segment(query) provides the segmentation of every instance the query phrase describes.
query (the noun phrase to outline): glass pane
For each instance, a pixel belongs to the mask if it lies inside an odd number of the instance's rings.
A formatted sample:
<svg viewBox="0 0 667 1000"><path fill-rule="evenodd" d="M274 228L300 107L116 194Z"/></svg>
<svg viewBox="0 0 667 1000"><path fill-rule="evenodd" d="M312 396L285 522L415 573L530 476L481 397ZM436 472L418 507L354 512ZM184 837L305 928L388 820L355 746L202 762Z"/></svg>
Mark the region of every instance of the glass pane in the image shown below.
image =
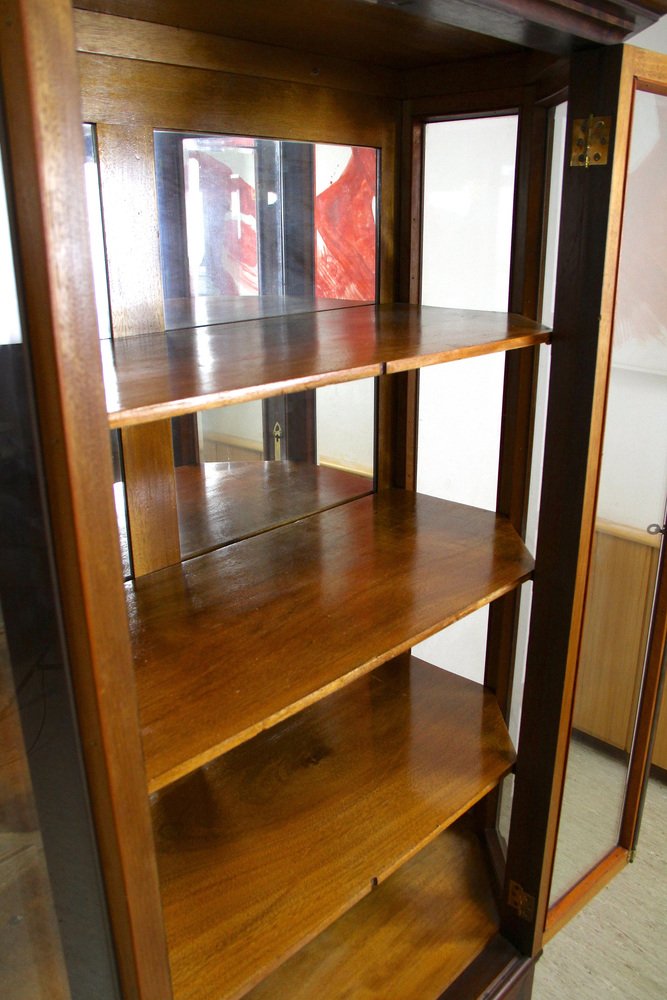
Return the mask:
<svg viewBox="0 0 667 1000"><path fill-rule="evenodd" d="M99 179L99 171L94 126L84 123L83 128L85 151L85 160L84 167L90 240L94 281L94 289L100 338L107 339L111 337L110 313L105 254Z"/></svg>
<svg viewBox="0 0 667 1000"><path fill-rule="evenodd" d="M374 410L375 406L374 379L368 379L305 393L297 393L204 411L199 416L197 439L198 461L183 462L175 470L182 557L188 557L367 494L373 491Z"/></svg>
<svg viewBox="0 0 667 1000"><path fill-rule="evenodd" d="M70 997L57 921L33 793L27 756L40 736L39 715L35 715L36 724L30 733L30 743L26 751L19 708L19 697L12 674L5 620L5 607L10 624L20 605L30 601L30 551L22 552L21 526L24 498L25 476L22 472L22 448L15 436L16 376L21 376L22 341L3 173L0 164L0 283L5 321L0 328L0 736L0 995L17 1000L46 1000L51 997L66 998ZM23 702L38 697L39 688L32 687L26 669L21 694ZM28 586L6 580L13 567L19 568Z"/></svg>
<svg viewBox="0 0 667 1000"><path fill-rule="evenodd" d="M300 311L374 302L376 297L377 207L377 151L371 148L302 143L234 136L196 135L157 130L155 148L162 277L167 330L202 324L220 323ZM370 380L211 410L173 422L182 555L188 555L373 490L374 417L374 383ZM272 502L261 505L255 498L262 492ZM270 469L267 463L284 463L284 469ZM261 491L258 478L266 480Z"/></svg>
<svg viewBox="0 0 667 1000"><path fill-rule="evenodd" d="M423 304L459 308L506 311L508 303L517 131L516 115L430 123L426 127L425 142L423 247L421 296ZM420 374L418 491L490 509L495 509L504 367L502 355L493 355L425 369ZM452 671L479 681L483 679L488 611L484 608L417 647L415 653Z"/></svg>
<svg viewBox="0 0 667 1000"><path fill-rule="evenodd" d="M99 872L66 659L62 645L56 585L52 576L47 519L44 512L39 456L34 443L32 399L28 395L27 353L20 321L2 170L0 163L0 274L5 322L0 330L0 996L9 1000L65 1000L88 997L111 1000L119 997Z"/></svg>
<svg viewBox="0 0 667 1000"><path fill-rule="evenodd" d="M638 91L635 101L623 225L603 454L593 548L576 693L572 735L551 898L557 899L617 844L626 773L659 551L654 537L645 530L651 522L661 522L667 493L667 452L664 435L667 406L667 197L663 183L667 172L667 96Z"/></svg>
<svg viewBox="0 0 667 1000"><path fill-rule="evenodd" d="M232 136L191 135L158 130L155 134L156 169L162 269L167 329L376 300L376 254L377 152L373 148L326 145Z"/></svg>

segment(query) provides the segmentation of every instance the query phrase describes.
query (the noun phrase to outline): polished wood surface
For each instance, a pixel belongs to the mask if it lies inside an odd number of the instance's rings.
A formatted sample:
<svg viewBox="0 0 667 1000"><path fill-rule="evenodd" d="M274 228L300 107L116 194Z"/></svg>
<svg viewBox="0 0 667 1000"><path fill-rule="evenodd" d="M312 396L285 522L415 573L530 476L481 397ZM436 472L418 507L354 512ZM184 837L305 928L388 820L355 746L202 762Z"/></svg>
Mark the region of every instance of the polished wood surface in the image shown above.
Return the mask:
<svg viewBox="0 0 667 1000"><path fill-rule="evenodd" d="M101 199L104 218L104 239L113 335L114 339L146 332L161 331L164 327L158 234L158 218L153 157L153 129L132 124L114 125L99 122L95 130L98 155Z"/></svg>
<svg viewBox="0 0 667 1000"><path fill-rule="evenodd" d="M63 0L2 0L0 7L0 65L6 133L6 166L11 172L13 228L20 279L23 330L27 338L44 467L44 488L53 538L53 563L58 589L92 814L99 835L98 848L122 993L127 1000L164 1000L171 995L154 854L145 848L151 837L133 674L123 596L121 566L111 485L113 480L100 360L82 165L84 161L79 88L70 2Z"/></svg>
<svg viewBox="0 0 667 1000"><path fill-rule="evenodd" d="M399 305L359 307L170 332L165 335L141 335L103 346L110 426L114 427L164 418L202 409L360 378L409 370L417 367L527 346L548 340L547 329L531 321L507 314Z"/></svg>
<svg viewBox="0 0 667 1000"><path fill-rule="evenodd" d="M477 841L462 821L433 841L374 891L248 994L248 1000L274 1000L278 997L288 997L292 1000L347 1000L351 997L399 997L403 1000L434 1000L481 951L496 929L495 903L490 889L485 859Z"/></svg>
<svg viewBox="0 0 667 1000"><path fill-rule="evenodd" d="M172 330L280 316L286 316L297 313L323 311L338 308L348 308L370 303L351 300L316 298L302 298L284 295L232 295L228 296L205 296L177 299L166 299L164 305L165 329Z"/></svg>
<svg viewBox="0 0 667 1000"><path fill-rule="evenodd" d="M187 558L270 529L372 492L372 480L358 475L307 463L250 461L246 462L222 462L180 467L175 470L176 492L182 556Z"/></svg>
<svg viewBox="0 0 667 1000"><path fill-rule="evenodd" d="M132 124L120 126L97 123L96 136L111 321L114 340L163 329L165 324L158 233L158 215L153 154L153 131L145 126ZM133 572L138 576L177 562L180 557L173 465L172 431L170 420L139 428L124 428L121 437L127 507L128 538Z"/></svg>
<svg viewBox="0 0 667 1000"><path fill-rule="evenodd" d="M316 76L310 84L265 78L261 75L249 75L84 53L78 59L81 76L84 120L131 127L170 128L185 132L204 131L322 142L338 140L350 144L383 146L393 141L399 101L387 97L366 94L361 102L358 94L319 86Z"/></svg>
<svg viewBox="0 0 667 1000"><path fill-rule="evenodd" d="M74 14L78 49L83 52L230 72L237 72L358 92L398 96L398 74L387 68L344 59L339 52L332 56L321 53L313 54L296 49L210 34L209 23L201 23L196 31L178 27L75 9Z"/></svg>
<svg viewBox="0 0 667 1000"><path fill-rule="evenodd" d="M494 698L477 684L407 656L386 665L162 792L153 800L153 815L175 994L178 999L236 997L373 889L493 787L511 766L514 754Z"/></svg>
<svg viewBox="0 0 667 1000"><path fill-rule="evenodd" d="M531 996L533 962L516 951L501 934L497 934L457 979L442 995L438 1000L491 1000L528 1000Z"/></svg>
<svg viewBox="0 0 667 1000"><path fill-rule="evenodd" d="M336 0L335 4L314 0L289 0L278 7L270 0L227 0L223 6L177 0L76 0L77 7L235 38L291 50L296 45L300 52L351 60L380 67L403 68L411 66L431 65L435 62L513 50L515 46L493 38L487 30L479 36L427 17L405 17L404 12L390 7L369 5L351 0Z"/></svg>
<svg viewBox="0 0 667 1000"><path fill-rule="evenodd" d="M159 421L151 424L124 428L122 434L124 475L125 473L129 545L134 575L140 576L180 561L179 527L177 518L171 428L171 421Z"/></svg>
<svg viewBox="0 0 667 1000"><path fill-rule="evenodd" d="M568 168L564 173L554 326L536 565L521 723L520 744L531 748L517 768L508 849L503 931L525 954L536 954L540 948L546 915L568 745L576 664L594 514L610 337L611 309L617 261L618 228L625 163L624 129L619 108L619 85L623 52L618 49L598 49L575 56L572 66L567 118L587 116L593 106L599 115L611 115L617 123L611 154L614 167L591 170ZM515 905L517 885L531 903L523 910Z"/></svg>
<svg viewBox="0 0 667 1000"><path fill-rule="evenodd" d="M533 562L512 527L493 513L409 493L389 491L353 502L150 575L126 585L138 685L144 747L150 790L158 789L401 652L446 625L511 590L530 575Z"/></svg>
<svg viewBox="0 0 667 1000"><path fill-rule="evenodd" d="M517 45L556 52L570 52L583 41L608 44L622 42L627 35L653 23L667 8L663 0L648 0L644 2L582 3L577 0L495 0L491 3L471 3L464 0L417 0L407 5L370 4L356 0L287 0L278 7L269 0L229 0L220 8L209 4L168 0L76 0L77 7L133 17L289 47L298 39L300 48L404 69L510 50Z"/></svg>

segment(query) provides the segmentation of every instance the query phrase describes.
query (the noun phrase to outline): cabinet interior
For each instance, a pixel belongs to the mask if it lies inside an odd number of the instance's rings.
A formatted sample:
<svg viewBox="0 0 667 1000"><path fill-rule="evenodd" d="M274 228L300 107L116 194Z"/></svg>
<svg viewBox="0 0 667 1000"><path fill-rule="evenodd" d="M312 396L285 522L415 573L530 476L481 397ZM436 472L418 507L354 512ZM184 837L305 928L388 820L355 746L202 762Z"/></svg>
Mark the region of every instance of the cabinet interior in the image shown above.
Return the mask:
<svg viewBox="0 0 667 1000"><path fill-rule="evenodd" d="M113 717L102 752L94 740L93 797L106 795L108 773L129 775L126 818L127 848L145 883L106 870L121 978L128 996L181 1000L287 998L529 996L534 954L517 950L512 917L542 940L535 898L505 879L506 844L497 827L501 788L518 761L508 730L520 592L536 567L525 541L538 349L552 338L539 316L549 110L566 92L570 57L584 47L621 39L650 17L635 4L603 5L534 5L536 12L516 15L507 4L320 2L155 3L150 0L77 0L73 15L82 122L92 126L98 166L111 337L101 341L92 408L103 408L105 441L115 435L116 506L108 457L102 464L113 523L104 552L113 554L119 603L98 615L121 632L123 707L104 703L105 690L87 714ZM161 227L156 181L155 132L360 147L377 151L375 295L318 296L312 271L313 222L285 215L280 239L297 247L304 264L284 269L280 296L268 279L267 253L258 263L257 293L196 302L184 277L163 265L170 232ZM426 121L507 112L520 115L508 311L450 309L420 305L422 138ZM488 510L416 493L420 369L492 354L504 357L504 397L496 510ZM319 464L299 421L312 422L317 389L373 380L372 474ZM196 415L242 403L261 404L265 431L260 460L199 461ZM432 665L411 652L424 639L488 605L489 621L484 684Z"/></svg>

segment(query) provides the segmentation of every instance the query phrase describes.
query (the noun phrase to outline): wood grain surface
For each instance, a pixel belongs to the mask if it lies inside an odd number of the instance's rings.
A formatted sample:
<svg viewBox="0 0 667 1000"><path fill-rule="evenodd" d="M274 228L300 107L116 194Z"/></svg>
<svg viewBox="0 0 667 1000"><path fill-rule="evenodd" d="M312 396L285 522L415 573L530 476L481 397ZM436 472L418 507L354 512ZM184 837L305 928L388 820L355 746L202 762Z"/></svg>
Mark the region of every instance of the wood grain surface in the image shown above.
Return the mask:
<svg viewBox="0 0 667 1000"><path fill-rule="evenodd" d="M178 467L175 471L176 491L182 555L187 558L296 520L372 492L373 484L371 479L343 471L305 463L250 461L246 462L222 462Z"/></svg>
<svg viewBox="0 0 667 1000"><path fill-rule="evenodd" d="M548 329L521 317L505 314L402 305L366 306L174 331L165 334L132 336L114 344L102 344L110 423L112 427L145 422L222 405L349 380L414 369L433 364L536 344L548 340Z"/></svg>
<svg viewBox="0 0 667 1000"><path fill-rule="evenodd" d="M158 218L153 149L154 141L152 129L132 123L120 126L99 122L95 129L99 166L100 190L104 221L104 239L113 335L115 339L142 333L163 330L164 324L158 229Z"/></svg>
<svg viewBox="0 0 667 1000"><path fill-rule="evenodd" d="M7 141L3 149L12 182L13 225L21 280L23 329L30 342L29 354L53 543L53 563L59 597L93 820L100 834L98 843L121 991L128 1000L164 1000L171 995L154 854L147 847L151 834L131 656L111 484L113 480L100 360L83 175L84 150L71 4L62 0L2 0L0 7L0 67Z"/></svg>
<svg viewBox="0 0 667 1000"><path fill-rule="evenodd" d="M210 34L210 21L201 22L197 31L189 31L183 25L179 15L179 27L78 10L74 10L74 16L78 51L205 69L256 75L269 78L337 88L349 91L398 96L398 74L378 65L373 66L341 58L338 52L334 55L314 54L296 49Z"/></svg>
<svg viewBox="0 0 667 1000"><path fill-rule="evenodd" d="M170 420L123 429L123 459L131 557L134 575L139 576L178 562L180 558L179 532L176 505L171 427Z"/></svg>
<svg viewBox="0 0 667 1000"><path fill-rule="evenodd" d="M242 992L368 893L490 790L512 766L514 754L495 699L479 685L407 656L391 662L155 796L153 814L175 994L178 1000L240 996Z"/></svg>
<svg viewBox="0 0 667 1000"><path fill-rule="evenodd" d="M236 72L256 70L267 76L275 75L274 62L269 55L271 49L286 52L282 60L295 56L297 68L308 53L313 53L311 67L320 67L319 57L323 56L322 83L339 86L340 70L333 80L326 74L331 63L339 65L343 59L359 61L356 70L346 65L359 90L363 90L363 80L356 79L359 72L382 71L384 67L430 66L434 63L514 49L511 44L492 37L490 33L478 34L448 25L440 18L410 16L407 21L403 13L392 7L359 4L349 0L335 4L300 0L281 3L279 7L269 0L226 0L223 8L216 5L201 6L176 0L77 0L77 7L90 10L103 10L109 14L136 18L200 32L213 33L209 44L228 42L221 50L227 67ZM157 49L164 61L169 61L164 42L153 32L140 32L133 26L132 34L143 41L141 51L132 53L146 59ZM175 52L179 62L190 56L192 41L187 36ZM231 38L251 39L247 53L228 47ZM268 51L261 69L252 51L259 44ZM477 18L488 21L489 11L478 11Z"/></svg>
<svg viewBox="0 0 667 1000"><path fill-rule="evenodd" d="M532 573L532 559L509 523L491 512L407 492L389 491L366 497L141 578L126 585L130 625L133 641L145 757L150 791L158 789L401 652L441 628L514 588Z"/></svg>
<svg viewBox="0 0 667 1000"><path fill-rule="evenodd" d="M339 308L356 308L361 304L372 306L373 302L315 297L301 297L286 295L209 295L183 298L167 298L164 303L165 329L170 330L183 329L209 325L260 319L306 312L321 311Z"/></svg>
<svg viewBox="0 0 667 1000"><path fill-rule="evenodd" d="M399 997L403 1000L436 1000L487 943L497 926L494 902L489 883L486 861L476 839L462 820L431 843L380 886L247 995L248 1000L274 1000L280 996L296 1000L375 1000L379 997Z"/></svg>

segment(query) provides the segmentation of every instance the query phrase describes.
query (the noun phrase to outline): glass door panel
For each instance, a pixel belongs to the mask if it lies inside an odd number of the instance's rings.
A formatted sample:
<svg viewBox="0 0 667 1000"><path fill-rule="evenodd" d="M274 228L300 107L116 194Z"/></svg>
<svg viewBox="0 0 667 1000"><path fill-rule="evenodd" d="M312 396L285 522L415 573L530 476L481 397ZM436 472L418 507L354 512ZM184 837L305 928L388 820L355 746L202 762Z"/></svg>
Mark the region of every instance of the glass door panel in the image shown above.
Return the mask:
<svg viewBox="0 0 667 1000"><path fill-rule="evenodd" d="M639 90L635 97L625 200L603 449L594 534L574 707L572 732L551 895L553 903L618 845L628 766L657 574L660 535L646 531L649 524L661 521L667 493L667 448L665 438L667 391L667 95ZM667 760L654 757L654 762L667 768ZM661 752L660 736L656 743L656 754Z"/></svg>

